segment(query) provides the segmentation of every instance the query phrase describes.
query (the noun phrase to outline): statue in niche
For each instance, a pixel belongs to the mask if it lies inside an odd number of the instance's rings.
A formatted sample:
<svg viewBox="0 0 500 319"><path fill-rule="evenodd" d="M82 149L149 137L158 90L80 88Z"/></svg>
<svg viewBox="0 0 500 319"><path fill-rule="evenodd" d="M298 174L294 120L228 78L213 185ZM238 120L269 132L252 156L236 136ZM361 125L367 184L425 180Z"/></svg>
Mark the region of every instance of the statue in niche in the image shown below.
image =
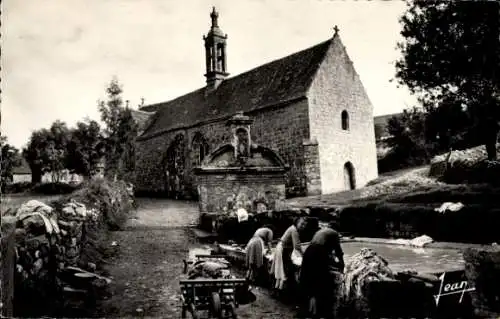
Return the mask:
<svg viewBox="0 0 500 319"><path fill-rule="evenodd" d="M245 159L249 157L249 142L248 133L245 129L241 128L236 131L237 144L236 142L237 148L237 157L240 161L244 161Z"/></svg>

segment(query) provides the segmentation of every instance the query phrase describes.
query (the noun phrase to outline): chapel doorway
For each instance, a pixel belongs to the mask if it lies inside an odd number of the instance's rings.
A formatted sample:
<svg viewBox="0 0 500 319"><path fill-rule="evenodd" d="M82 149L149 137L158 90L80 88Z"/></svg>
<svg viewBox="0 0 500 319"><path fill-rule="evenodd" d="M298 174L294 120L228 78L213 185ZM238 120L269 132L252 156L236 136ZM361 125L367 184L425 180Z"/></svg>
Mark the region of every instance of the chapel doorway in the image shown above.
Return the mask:
<svg viewBox="0 0 500 319"><path fill-rule="evenodd" d="M355 173L354 167L352 163L351 162L347 162L344 166L344 188L347 190L352 190L356 188Z"/></svg>
<svg viewBox="0 0 500 319"><path fill-rule="evenodd" d="M166 155L164 166L165 174L165 186L166 196L169 198L179 199L183 197L184 191L184 183L185 161L185 150L184 137L182 134L178 134L167 150Z"/></svg>

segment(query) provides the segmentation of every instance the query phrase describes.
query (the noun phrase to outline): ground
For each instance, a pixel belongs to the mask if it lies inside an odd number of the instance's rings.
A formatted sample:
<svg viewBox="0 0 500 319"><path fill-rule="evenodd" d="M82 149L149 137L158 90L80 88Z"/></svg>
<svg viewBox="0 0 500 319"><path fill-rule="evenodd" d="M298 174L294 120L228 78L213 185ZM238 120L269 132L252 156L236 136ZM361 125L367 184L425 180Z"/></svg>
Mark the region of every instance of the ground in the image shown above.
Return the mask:
<svg viewBox="0 0 500 319"><path fill-rule="evenodd" d="M439 182L434 178L428 176L429 166L427 165L380 174L378 178L372 181L365 187L353 190L345 191L329 194L315 196L291 198L285 201L291 207L326 206L330 206L347 204L355 200L360 200L385 195L396 195L418 190L422 188L435 187L441 187L443 184Z"/></svg>
<svg viewBox="0 0 500 319"><path fill-rule="evenodd" d="M120 248L120 253L105 266L105 270L113 280L110 297L99 303L95 316L118 317L136 317L179 318L180 314L179 288L178 283L183 267L183 260L187 255L189 248L202 247L195 239L190 227L199 218L196 203L164 200L139 199L139 208L136 215L137 220L131 220L126 230L112 233L111 242L116 241ZM257 301L248 305L242 305L238 310L238 318L293 318L293 309L271 298L265 290L256 291Z"/></svg>

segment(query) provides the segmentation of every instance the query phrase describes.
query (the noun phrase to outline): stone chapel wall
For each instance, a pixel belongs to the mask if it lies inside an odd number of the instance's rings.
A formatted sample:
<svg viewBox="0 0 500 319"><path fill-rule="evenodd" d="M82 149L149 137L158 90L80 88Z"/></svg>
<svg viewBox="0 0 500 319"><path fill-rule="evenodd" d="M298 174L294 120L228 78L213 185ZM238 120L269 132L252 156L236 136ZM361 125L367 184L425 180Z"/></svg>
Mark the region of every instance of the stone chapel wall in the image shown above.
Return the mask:
<svg viewBox="0 0 500 319"><path fill-rule="evenodd" d="M373 117L373 108L357 73L342 44L336 37L333 44L329 49L326 57L319 69L313 82L308 95L310 106L309 110L311 133L311 139L316 139L318 142L320 162L322 193L325 194L345 190L344 165L350 162L354 168L355 187L359 188L378 176ZM344 110L348 113L348 130L342 130L342 114Z"/></svg>

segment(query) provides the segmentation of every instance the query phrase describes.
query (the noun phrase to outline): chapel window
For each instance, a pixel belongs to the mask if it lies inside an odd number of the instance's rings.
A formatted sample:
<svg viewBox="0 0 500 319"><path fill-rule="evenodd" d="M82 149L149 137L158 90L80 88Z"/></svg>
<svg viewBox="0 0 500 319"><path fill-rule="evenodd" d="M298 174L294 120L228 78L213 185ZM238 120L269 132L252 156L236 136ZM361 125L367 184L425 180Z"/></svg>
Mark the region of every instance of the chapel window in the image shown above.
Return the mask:
<svg viewBox="0 0 500 319"><path fill-rule="evenodd" d="M341 122L342 130L349 130L349 116L346 110L343 110L341 114Z"/></svg>

